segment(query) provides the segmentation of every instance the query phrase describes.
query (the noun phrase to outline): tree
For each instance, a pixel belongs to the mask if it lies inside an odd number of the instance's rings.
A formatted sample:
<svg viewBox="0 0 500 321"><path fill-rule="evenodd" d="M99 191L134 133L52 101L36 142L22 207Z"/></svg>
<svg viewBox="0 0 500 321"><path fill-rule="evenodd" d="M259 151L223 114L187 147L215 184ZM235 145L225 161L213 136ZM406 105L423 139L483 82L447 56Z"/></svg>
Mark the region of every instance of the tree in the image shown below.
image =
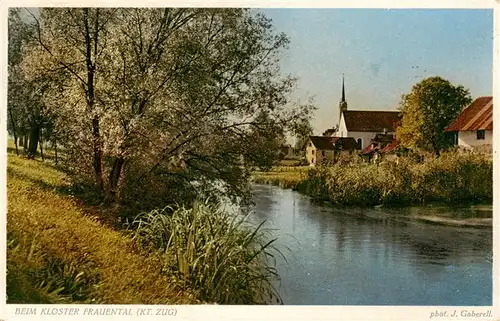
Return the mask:
<svg viewBox="0 0 500 321"><path fill-rule="evenodd" d="M309 120L305 120L297 129L295 137L295 145L294 147L296 151L301 151L304 146L305 143L309 137L309 136L313 135L313 129L311 124Z"/></svg>
<svg viewBox="0 0 500 321"><path fill-rule="evenodd" d="M35 27L34 38L35 45L31 49L31 53L25 57L25 70L33 79L49 75L54 81L57 74L58 80L63 82L65 86L72 89L65 93L70 97L75 105L83 102L85 106L85 121L90 124L91 130L92 167L94 172L95 183L99 190L103 190L102 165L102 142L100 128L100 116L99 109L102 108L96 98L96 87L98 67L101 54L106 46L106 38L107 24L112 20L115 9L87 8L41 8L39 16L27 10L34 22Z"/></svg>
<svg viewBox="0 0 500 321"><path fill-rule="evenodd" d="M45 127L49 125L51 121L47 108L43 101L43 97L48 88L53 82L53 80L45 76L29 79L22 68L23 57L26 51L30 46L35 29L33 24L29 21L24 21L21 17L21 11L17 8L9 10L9 24L8 67L9 71L8 80L8 103L9 131L13 134L16 147L16 151L18 154L17 138L22 137L25 148L28 152L28 158L35 158L38 146L43 147L39 143L41 137L41 133L45 131Z"/></svg>
<svg viewBox="0 0 500 321"><path fill-rule="evenodd" d="M34 16L37 28L36 43L24 58L24 70L34 78L49 74L55 80L44 100L55 116L54 125L65 149L65 162L72 176L87 182L92 173L96 185L108 201L156 207L155 202L186 202L199 195L224 195L234 200L248 195L248 177L253 166L267 166L273 162L277 150L261 146L271 146L276 140L276 135L294 134L301 123L310 118L312 106L295 104L288 97L295 85L296 79L281 74L279 68L280 53L288 46L288 37L274 31L270 19L250 9L157 8L79 9L41 8L39 17Z"/></svg>
<svg viewBox="0 0 500 321"><path fill-rule="evenodd" d="M397 136L403 146L410 148L422 148L433 152L439 155L440 151L450 146L451 142L444 130L472 100L468 91L462 86L455 86L448 81L440 77L430 77L413 86L412 90L409 94L403 95L400 105L400 110L402 114L401 126L397 130Z"/></svg>
<svg viewBox="0 0 500 321"><path fill-rule="evenodd" d="M8 23L8 33L9 37L8 50L8 121L8 130L14 137L14 141L17 155L19 154L18 149L18 136L24 137L25 131L22 114L24 95L20 94L24 86L24 81L23 76L19 68L19 65L22 59L22 55L23 47L26 45L30 30L25 22L23 22L20 16L20 9L14 8L9 10Z"/></svg>

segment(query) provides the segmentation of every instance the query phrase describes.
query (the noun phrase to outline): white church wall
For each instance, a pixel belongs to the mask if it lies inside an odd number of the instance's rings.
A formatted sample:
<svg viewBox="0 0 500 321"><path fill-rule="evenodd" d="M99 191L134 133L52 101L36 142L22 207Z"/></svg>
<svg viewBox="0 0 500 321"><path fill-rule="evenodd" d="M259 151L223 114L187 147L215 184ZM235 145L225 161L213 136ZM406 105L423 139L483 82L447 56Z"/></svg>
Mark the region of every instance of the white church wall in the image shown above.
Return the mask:
<svg viewBox="0 0 500 321"><path fill-rule="evenodd" d="M361 147L362 149L366 147L371 144L371 141L375 136L379 132L363 132L349 131L345 137L353 137L357 142L359 138L360 139L362 140L362 145Z"/></svg>

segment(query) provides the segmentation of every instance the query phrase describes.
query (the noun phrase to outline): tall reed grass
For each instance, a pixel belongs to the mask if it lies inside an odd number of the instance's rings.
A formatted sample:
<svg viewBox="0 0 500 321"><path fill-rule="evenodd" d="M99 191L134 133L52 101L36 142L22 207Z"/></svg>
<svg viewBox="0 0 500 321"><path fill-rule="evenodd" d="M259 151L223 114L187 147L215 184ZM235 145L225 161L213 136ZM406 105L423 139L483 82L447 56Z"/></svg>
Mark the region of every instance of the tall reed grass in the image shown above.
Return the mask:
<svg viewBox="0 0 500 321"><path fill-rule="evenodd" d="M433 202L455 203L460 202L483 202L492 200L493 187L493 166L491 157L483 154L449 152L443 154L439 157L430 157L420 161L403 157L393 161L386 160L378 164L350 164L312 169L305 180L297 184L297 189L316 198L330 201L337 204L350 205L405 204L422 204Z"/></svg>
<svg viewBox="0 0 500 321"><path fill-rule="evenodd" d="M423 204L431 202L456 203L471 203L487 202L492 200L493 170L492 156L482 153L471 153L455 151L442 153L440 157L421 154L412 154L391 160L385 159L378 164L357 162L340 162L332 166L311 168L307 167L276 167L268 172L255 172L252 180L256 183L277 185L284 188L290 188L300 191L318 199L330 201L335 204L350 205L407 204Z"/></svg>
<svg viewBox="0 0 500 321"><path fill-rule="evenodd" d="M99 273L87 265L71 264L44 251L36 237L25 236L19 239L9 233L7 251L8 258L7 263L7 302L12 303L24 303L28 302L65 304L72 303L99 303L99 299L94 296L94 291L99 282Z"/></svg>
<svg viewBox="0 0 500 321"><path fill-rule="evenodd" d="M160 249L175 259L165 261L165 269L177 276L177 281L187 288L193 289L201 300L223 304L264 304L274 302L280 303L281 299L273 284L278 278L275 266L274 255L281 254L273 245L274 239L269 239L268 231L262 225L254 226L247 221L246 217L226 211L219 206L211 204L207 202L195 202L192 208L167 208L142 214L137 217L131 226L135 234L135 238L142 247Z"/></svg>

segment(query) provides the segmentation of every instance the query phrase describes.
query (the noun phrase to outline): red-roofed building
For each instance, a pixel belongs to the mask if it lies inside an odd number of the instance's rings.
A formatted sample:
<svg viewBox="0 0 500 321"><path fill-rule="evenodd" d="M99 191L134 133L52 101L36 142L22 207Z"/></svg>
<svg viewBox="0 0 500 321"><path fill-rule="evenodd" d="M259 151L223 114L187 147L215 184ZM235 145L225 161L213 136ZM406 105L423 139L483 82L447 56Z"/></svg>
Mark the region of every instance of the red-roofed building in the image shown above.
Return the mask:
<svg viewBox="0 0 500 321"><path fill-rule="evenodd" d="M389 153L397 149L399 145L399 143L395 138L391 143L387 145L383 148L380 151L381 154Z"/></svg>
<svg viewBox="0 0 500 321"><path fill-rule="evenodd" d="M351 152L357 150L357 143L352 137L341 137L319 136L309 136L309 137L304 146L306 153L306 158L311 166L322 165L331 162L333 162L340 152Z"/></svg>
<svg viewBox="0 0 500 321"><path fill-rule="evenodd" d="M354 137L362 149L368 146L377 134L384 134L393 135L396 129L396 125L400 119L399 112L393 111L369 111L347 110L342 112L339 127L339 136L344 137Z"/></svg>
<svg viewBox="0 0 500 321"><path fill-rule="evenodd" d="M455 121L450 124L445 130L447 132L451 132L455 133L455 142L458 146L466 148L474 148L486 145L492 145L493 131L493 97L489 96L484 97L480 97L475 100L459 114Z"/></svg>
<svg viewBox="0 0 500 321"><path fill-rule="evenodd" d="M358 144L358 149L364 149L371 144L377 134L392 135L395 133L396 127L400 120L400 114L396 111L354 110L348 110L345 98L344 81L342 83L342 97L339 106L339 124L333 129L327 130L323 135L334 135L342 137L351 137L355 139Z"/></svg>
<svg viewBox="0 0 500 321"><path fill-rule="evenodd" d="M370 144L363 149L360 153L362 157L366 160L370 161L375 158L378 158L378 155L390 152L394 150L398 145L398 143L394 135L386 134L377 134L374 139L372 139Z"/></svg>

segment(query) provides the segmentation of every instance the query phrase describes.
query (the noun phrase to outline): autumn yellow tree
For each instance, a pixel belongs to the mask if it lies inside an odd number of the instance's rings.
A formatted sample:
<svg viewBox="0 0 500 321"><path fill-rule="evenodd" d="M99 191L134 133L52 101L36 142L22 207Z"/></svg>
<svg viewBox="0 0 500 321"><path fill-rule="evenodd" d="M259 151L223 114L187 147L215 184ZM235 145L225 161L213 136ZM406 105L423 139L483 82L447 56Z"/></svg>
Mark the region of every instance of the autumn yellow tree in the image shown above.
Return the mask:
<svg viewBox="0 0 500 321"><path fill-rule="evenodd" d="M447 80L440 77L430 77L414 85L411 92L403 96L400 105L400 110L402 114L401 126L397 130L397 136L403 146L414 149L419 148L433 152L439 156L440 151L450 146L452 142L443 130L456 118L463 108L472 102L469 91L460 85L455 86Z"/></svg>

